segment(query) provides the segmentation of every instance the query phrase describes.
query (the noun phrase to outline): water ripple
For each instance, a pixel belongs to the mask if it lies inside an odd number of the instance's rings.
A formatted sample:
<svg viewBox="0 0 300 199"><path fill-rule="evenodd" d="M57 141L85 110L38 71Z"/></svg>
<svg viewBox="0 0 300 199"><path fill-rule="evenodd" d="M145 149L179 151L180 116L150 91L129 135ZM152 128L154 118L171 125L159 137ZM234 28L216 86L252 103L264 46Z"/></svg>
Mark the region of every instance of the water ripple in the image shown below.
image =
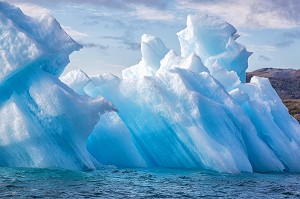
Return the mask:
<svg viewBox="0 0 300 199"><path fill-rule="evenodd" d="M222 174L192 170L152 169L125 169L107 168L89 172L71 171L59 169L26 169L0 168L0 198L248 198L300 198L300 174L277 173L273 174L252 174L248 173L234 174Z"/></svg>

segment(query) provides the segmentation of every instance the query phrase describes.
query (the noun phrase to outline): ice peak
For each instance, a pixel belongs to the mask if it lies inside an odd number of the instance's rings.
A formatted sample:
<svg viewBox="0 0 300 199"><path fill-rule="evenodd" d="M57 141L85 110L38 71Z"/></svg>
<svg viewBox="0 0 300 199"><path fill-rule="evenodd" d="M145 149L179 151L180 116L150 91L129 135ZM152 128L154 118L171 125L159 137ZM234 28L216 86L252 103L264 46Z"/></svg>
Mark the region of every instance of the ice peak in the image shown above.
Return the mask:
<svg viewBox="0 0 300 199"><path fill-rule="evenodd" d="M141 48L142 58L140 62L138 64L125 69L122 71L122 75L124 79L137 79L141 78L145 76L154 76L156 72L159 68L160 66L160 62L168 52L169 51L161 39L157 37L152 35L144 34L141 38Z"/></svg>
<svg viewBox="0 0 300 199"><path fill-rule="evenodd" d="M219 71L214 71L213 66L217 61L220 69L225 69L229 72L233 71L237 74L241 82L245 82L245 72L248 67L248 58L251 54L243 46L239 44L235 41L239 36L236 29L230 24L216 17L206 15L202 14L198 14L194 15L189 15L187 18L187 27L183 30L177 33L180 43L181 47L181 53L183 57L187 57L192 53L196 53L204 62L205 66L208 67L212 74Z"/></svg>
<svg viewBox="0 0 300 199"><path fill-rule="evenodd" d="M154 68L154 69L158 69L159 67L160 60L165 56L168 51L168 50L165 45L161 39L152 35L144 34L141 39L141 51L143 59L146 65L147 65Z"/></svg>
<svg viewBox="0 0 300 199"><path fill-rule="evenodd" d="M65 67L69 62L69 55L74 51L78 50L83 47L77 43L63 30L58 22L50 14L43 15L37 18L33 18L26 15L18 8L5 2L0 2L0 23L1 27L0 32L2 36L0 39L1 52L0 57L0 65L1 69L0 76L0 81L9 78L9 76L22 69L29 67L34 67L43 69L45 71L55 75L60 75L63 71Z"/></svg>

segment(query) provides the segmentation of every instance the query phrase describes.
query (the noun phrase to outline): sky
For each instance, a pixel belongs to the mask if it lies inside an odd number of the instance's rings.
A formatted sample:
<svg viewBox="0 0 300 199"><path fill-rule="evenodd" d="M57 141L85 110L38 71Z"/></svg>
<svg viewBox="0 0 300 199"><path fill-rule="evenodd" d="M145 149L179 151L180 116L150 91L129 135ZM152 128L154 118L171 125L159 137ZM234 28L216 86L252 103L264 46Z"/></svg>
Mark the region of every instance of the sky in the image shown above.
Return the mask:
<svg viewBox="0 0 300 199"><path fill-rule="evenodd" d="M26 15L37 16L47 13L55 17L68 34L76 41L85 47L81 50L71 55L71 62L65 72L76 69L81 69L89 75L95 75L109 72L119 76L122 69L138 63L141 58L140 47L140 39L143 33L159 36L169 49L173 49L180 55L179 44L176 33L185 28L187 14L204 13L219 17L234 25L241 37L236 40L253 53L249 60L249 72L263 67L300 69L300 0L51 0L47 1L35 0L8 0L6 1L21 8Z"/></svg>

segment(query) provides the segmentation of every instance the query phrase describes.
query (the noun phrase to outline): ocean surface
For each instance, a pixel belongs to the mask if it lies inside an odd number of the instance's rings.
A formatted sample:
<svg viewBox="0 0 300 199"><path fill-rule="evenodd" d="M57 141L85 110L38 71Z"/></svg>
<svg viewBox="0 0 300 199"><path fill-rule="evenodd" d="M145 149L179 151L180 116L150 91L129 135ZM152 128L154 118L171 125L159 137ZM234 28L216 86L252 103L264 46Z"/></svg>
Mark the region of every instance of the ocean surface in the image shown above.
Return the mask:
<svg viewBox="0 0 300 199"><path fill-rule="evenodd" d="M0 198L203 198L300 198L300 174L284 173L262 174L257 173L253 174L249 173L231 174L221 174L212 172L193 170L157 169L125 169L107 168L86 172L57 169L37 169L15 168L0 168Z"/></svg>

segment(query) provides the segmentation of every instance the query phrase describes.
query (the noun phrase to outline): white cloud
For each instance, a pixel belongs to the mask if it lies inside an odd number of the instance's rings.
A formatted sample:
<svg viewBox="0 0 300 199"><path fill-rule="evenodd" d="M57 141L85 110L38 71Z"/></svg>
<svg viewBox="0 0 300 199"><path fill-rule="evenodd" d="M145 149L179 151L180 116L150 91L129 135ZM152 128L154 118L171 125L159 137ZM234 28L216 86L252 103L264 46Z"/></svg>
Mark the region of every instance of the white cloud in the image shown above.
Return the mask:
<svg viewBox="0 0 300 199"><path fill-rule="evenodd" d="M286 6L284 8L279 6L272 0L247 0L243 1L237 0L211 1L180 0L182 1L178 2L178 9L185 11L193 11L207 13L219 16L235 26L241 27L254 28L291 28L296 27L300 25L300 21L295 18L286 15L290 11L288 10L293 8ZM286 0L286 4L288 4L290 0Z"/></svg>
<svg viewBox="0 0 300 199"><path fill-rule="evenodd" d="M274 52L278 50L278 48L274 46L270 45L246 45L246 47L249 51L254 52L258 52L256 51L263 52Z"/></svg>
<svg viewBox="0 0 300 199"><path fill-rule="evenodd" d="M242 37L251 37L251 34L243 31L238 30L238 34Z"/></svg>
<svg viewBox="0 0 300 199"><path fill-rule="evenodd" d="M141 6L136 6L135 5L134 10L130 15L133 17L143 20L157 20L170 21L174 19L175 19L175 15L169 12L160 10L158 9Z"/></svg>
<svg viewBox="0 0 300 199"><path fill-rule="evenodd" d="M52 12L48 9L34 4L28 3L18 3L14 4L14 5L20 8L24 13L24 14L28 15L32 17L37 17L41 16L45 14L49 14Z"/></svg>
<svg viewBox="0 0 300 199"><path fill-rule="evenodd" d="M88 34L84 32L82 32L72 29L72 27L68 26L61 25L61 26L65 31L68 35L69 35L74 39L80 39L88 36Z"/></svg>

